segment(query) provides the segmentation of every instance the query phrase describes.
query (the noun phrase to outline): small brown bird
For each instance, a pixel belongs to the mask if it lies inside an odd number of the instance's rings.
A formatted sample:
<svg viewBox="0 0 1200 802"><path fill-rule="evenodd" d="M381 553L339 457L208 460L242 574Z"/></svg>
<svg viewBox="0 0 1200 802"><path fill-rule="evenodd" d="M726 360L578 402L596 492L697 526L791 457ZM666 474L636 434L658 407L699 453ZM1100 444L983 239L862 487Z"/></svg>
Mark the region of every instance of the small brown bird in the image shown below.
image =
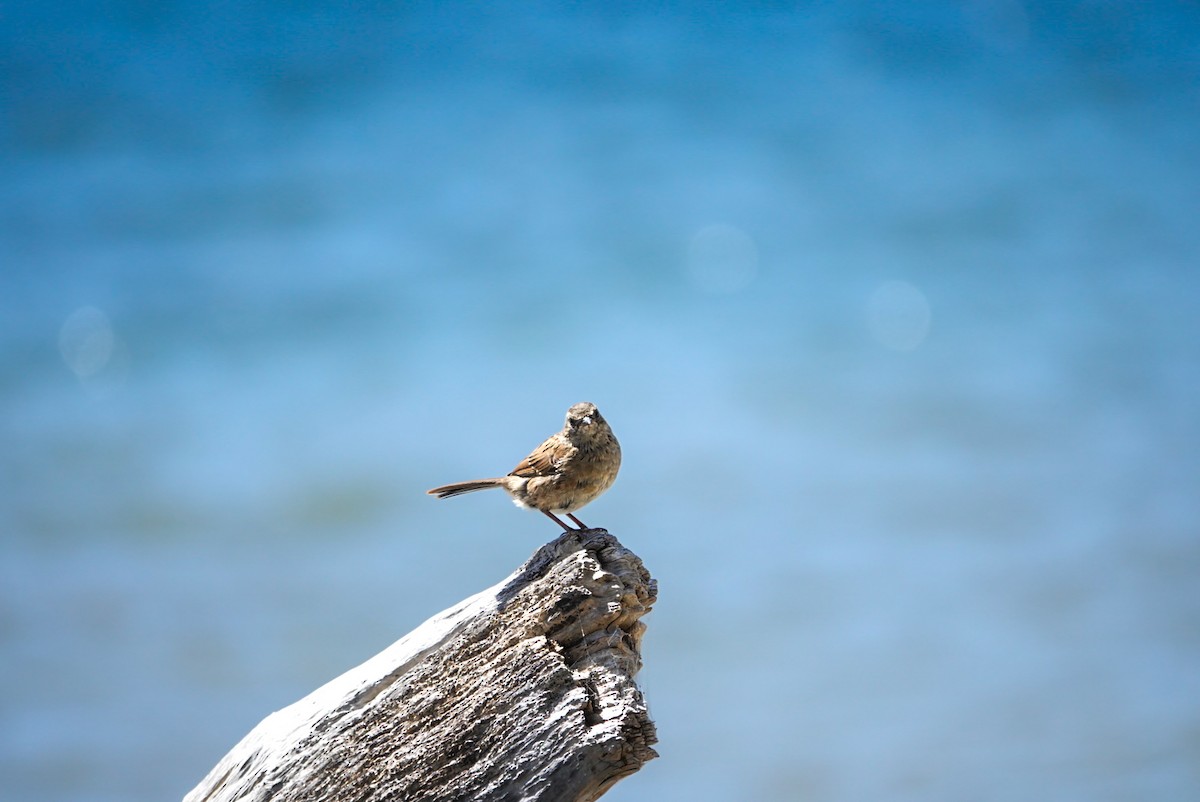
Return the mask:
<svg viewBox="0 0 1200 802"><path fill-rule="evenodd" d="M594 500L612 485L620 468L621 454L620 446L611 429L594 404L582 401L568 409L563 429L546 440L506 476L451 484L428 490L428 494L443 498L495 487L504 488L517 506L540 510L565 530L572 529L555 515L563 512L582 529L588 528L571 513Z"/></svg>

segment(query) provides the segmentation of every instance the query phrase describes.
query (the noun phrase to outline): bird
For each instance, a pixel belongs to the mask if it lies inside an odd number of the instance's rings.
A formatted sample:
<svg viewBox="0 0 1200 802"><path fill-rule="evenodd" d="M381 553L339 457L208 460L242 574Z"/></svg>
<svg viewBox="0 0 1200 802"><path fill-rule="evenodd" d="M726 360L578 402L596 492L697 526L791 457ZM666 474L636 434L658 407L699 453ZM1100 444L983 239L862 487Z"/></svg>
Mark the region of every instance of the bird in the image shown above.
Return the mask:
<svg viewBox="0 0 1200 802"><path fill-rule="evenodd" d="M589 528L572 513L594 500L608 489L615 480L621 463L621 448L609 425L592 402L583 402L570 406L562 430L550 436L505 476L450 484L431 489L426 492L440 499L491 488L503 488L517 506L541 511L567 532L573 529L560 519L556 513L563 513L583 530Z"/></svg>

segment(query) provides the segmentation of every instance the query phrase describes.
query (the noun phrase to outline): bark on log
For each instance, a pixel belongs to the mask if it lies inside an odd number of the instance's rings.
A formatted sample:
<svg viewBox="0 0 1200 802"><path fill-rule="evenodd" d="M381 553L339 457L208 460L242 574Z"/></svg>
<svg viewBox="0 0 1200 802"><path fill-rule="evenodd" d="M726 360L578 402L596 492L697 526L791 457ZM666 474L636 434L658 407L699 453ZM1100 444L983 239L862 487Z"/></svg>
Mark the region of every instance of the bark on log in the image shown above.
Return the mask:
<svg viewBox="0 0 1200 802"><path fill-rule="evenodd" d="M656 600L656 584L637 557L603 529L566 533L541 548L509 578L437 615L370 660L263 720L185 798L185 802L360 800L541 800L593 800L655 756L656 731L634 677L640 666L641 618Z"/></svg>

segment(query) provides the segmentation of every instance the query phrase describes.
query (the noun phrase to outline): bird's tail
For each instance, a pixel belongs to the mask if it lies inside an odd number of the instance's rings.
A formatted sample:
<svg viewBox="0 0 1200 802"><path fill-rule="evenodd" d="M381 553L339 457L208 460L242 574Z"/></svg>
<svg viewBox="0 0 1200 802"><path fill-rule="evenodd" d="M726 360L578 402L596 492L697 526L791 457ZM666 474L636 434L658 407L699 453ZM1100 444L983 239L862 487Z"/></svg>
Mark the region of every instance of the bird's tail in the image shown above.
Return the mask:
<svg viewBox="0 0 1200 802"><path fill-rule="evenodd" d="M491 478L450 484L429 490L426 493L442 499L480 490L504 486L504 480L500 478Z"/></svg>

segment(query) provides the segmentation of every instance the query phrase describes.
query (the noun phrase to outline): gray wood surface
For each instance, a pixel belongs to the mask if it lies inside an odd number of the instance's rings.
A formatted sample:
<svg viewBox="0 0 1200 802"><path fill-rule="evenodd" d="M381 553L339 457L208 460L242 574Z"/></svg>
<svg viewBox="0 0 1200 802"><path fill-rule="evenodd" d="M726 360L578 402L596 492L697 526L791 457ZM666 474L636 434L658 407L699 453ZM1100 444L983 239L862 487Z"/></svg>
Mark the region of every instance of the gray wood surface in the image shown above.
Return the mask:
<svg viewBox="0 0 1200 802"><path fill-rule="evenodd" d="M526 564L500 583L440 613L373 658L267 718L238 743L185 798L185 802L324 800L593 800L654 757L655 728L634 677L641 666L642 617L656 600L656 584L637 557L603 529L566 533L539 549Z"/></svg>

